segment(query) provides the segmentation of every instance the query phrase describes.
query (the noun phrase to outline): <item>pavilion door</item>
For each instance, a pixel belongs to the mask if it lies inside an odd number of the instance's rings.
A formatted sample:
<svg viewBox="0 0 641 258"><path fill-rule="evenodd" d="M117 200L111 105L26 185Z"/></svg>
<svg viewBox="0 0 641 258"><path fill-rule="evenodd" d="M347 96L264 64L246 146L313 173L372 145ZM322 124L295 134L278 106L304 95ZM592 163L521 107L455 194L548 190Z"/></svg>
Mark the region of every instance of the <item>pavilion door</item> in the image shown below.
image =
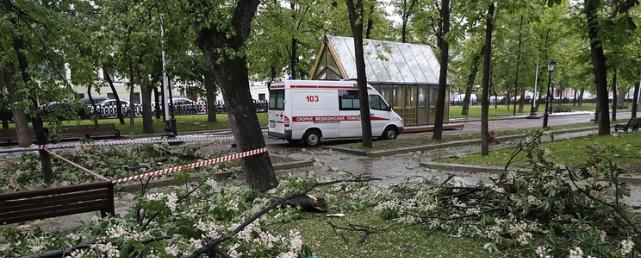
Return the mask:
<svg viewBox="0 0 641 258"><path fill-rule="evenodd" d="M417 124L417 85L405 85L405 105L403 118L405 126L413 126Z"/></svg>
<svg viewBox="0 0 641 258"><path fill-rule="evenodd" d="M417 125L427 125L428 123L428 88L423 86L418 88L418 95L417 116L417 121L418 121Z"/></svg>

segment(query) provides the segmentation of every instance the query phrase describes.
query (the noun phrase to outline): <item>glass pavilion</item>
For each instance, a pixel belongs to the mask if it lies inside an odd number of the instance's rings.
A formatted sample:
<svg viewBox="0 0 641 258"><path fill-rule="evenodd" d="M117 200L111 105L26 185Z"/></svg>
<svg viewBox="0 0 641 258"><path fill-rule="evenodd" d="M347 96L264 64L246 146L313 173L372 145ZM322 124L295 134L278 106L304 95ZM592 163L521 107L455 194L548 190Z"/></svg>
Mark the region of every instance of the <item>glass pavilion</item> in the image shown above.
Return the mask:
<svg viewBox="0 0 641 258"><path fill-rule="evenodd" d="M404 120L406 126L434 124L435 118L438 87L438 79L440 66L434 53L430 47L426 45L393 42L365 39L364 46L367 79L369 84L376 88L384 98ZM327 36L325 38L311 72L313 80L357 80L353 38L336 36ZM449 121L449 101L446 100L445 124Z"/></svg>

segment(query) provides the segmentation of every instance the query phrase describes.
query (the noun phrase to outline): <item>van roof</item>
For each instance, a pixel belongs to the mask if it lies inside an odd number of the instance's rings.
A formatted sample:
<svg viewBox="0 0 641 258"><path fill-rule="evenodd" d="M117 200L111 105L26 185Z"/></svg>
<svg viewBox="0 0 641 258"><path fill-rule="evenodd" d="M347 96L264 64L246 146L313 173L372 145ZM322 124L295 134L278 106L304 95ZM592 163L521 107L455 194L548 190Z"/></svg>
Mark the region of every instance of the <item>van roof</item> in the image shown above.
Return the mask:
<svg viewBox="0 0 641 258"><path fill-rule="evenodd" d="M356 89L356 81L342 81L320 80L286 80L281 82L275 82L271 84L270 89L298 88L304 88L327 89ZM368 84L368 89L373 90L374 88Z"/></svg>

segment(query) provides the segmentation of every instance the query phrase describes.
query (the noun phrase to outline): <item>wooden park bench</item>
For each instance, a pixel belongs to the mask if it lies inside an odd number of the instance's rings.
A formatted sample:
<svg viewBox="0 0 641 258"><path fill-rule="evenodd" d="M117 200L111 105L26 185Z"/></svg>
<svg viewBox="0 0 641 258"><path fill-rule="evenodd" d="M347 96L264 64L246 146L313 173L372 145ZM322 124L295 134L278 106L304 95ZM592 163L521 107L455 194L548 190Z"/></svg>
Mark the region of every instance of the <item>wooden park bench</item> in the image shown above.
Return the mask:
<svg viewBox="0 0 641 258"><path fill-rule="evenodd" d="M633 132L636 132L641 126L641 118L635 118L628 120L629 121L625 124L616 124L615 127L615 132L620 130L623 131L627 132L629 130Z"/></svg>
<svg viewBox="0 0 641 258"><path fill-rule="evenodd" d="M87 138L85 139L96 138L113 137L117 138L120 137L120 131L116 129L114 124L99 124L97 125L88 125L66 126L59 127L58 130L59 134L54 136L57 140L76 140L80 138Z"/></svg>
<svg viewBox="0 0 641 258"><path fill-rule="evenodd" d="M5 144L17 143L18 141L17 133L15 128L9 128L7 129L0 129L0 143L7 143ZM30 128L31 133L33 142L36 142L36 137L32 129ZM44 132L47 133L47 131Z"/></svg>
<svg viewBox="0 0 641 258"><path fill-rule="evenodd" d="M48 189L44 189L0 194L0 225L61 216L94 211L101 211L102 216L115 213L114 204L114 185L110 182L101 182L99 183L94 183L66 186Z"/></svg>

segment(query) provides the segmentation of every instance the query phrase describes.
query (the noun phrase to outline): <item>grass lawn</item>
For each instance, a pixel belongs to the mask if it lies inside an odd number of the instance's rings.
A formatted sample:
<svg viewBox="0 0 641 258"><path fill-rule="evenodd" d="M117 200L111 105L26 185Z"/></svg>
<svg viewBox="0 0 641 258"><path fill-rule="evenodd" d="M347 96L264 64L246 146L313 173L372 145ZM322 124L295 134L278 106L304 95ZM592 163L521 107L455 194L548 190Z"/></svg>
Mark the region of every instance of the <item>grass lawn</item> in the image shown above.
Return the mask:
<svg viewBox="0 0 641 258"><path fill-rule="evenodd" d="M180 115L176 116L177 129L178 133L182 132L208 130L229 128L230 126L227 114L217 114L217 123L208 123L206 114L199 114L197 115ZM110 118L106 119L99 119L98 124L115 124L117 129L121 132L122 135L129 135L129 118L125 118L125 124L122 126L117 118ZM61 125L65 126L82 125L93 124L93 120L71 120L69 121L63 121ZM164 122L160 119L154 119L153 121L154 133L164 133ZM134 120L134 134L138 135L142 134L142 117L138 116ZM261 125L266 126L268 122L267 119L267 113L257 113L258 118ZM14 124L10 124L10 128L14 126Z"/></svg>
<svg viewBox="0 0 641 258"><path fill-rule="evenodd" d="M641 133L625 133L606 136L592 136L581 138L558 141L543 144L544 148L548 149L546 157L558 163L573 167L584 164L590 154L588 147L594 145L607 149L612 154L611 157L618 165L624 168L640 168L641 164ZM482 156L477 154L458 157L453 157L437 160L437 162L478 165L503 166L505 165L514 151L513 148L491 151L488 156ZM516 166L527 166L527 161L524 154L519 154L512 163Z"/></svg>
<svg viewBox="0 0 641 258"><path fill-rule="evenodd" d="M481 114L481 106L479 105L469 106L469 115L465 116L461 115L462 106L450 106L450 118L479 118L480 120ZM495 110L494 105L489 106L489 117L510 116L512 115L512 106L508 109L507 105L498 105ZM528 105L524 110L526 113L516 113L519 115L529 114L530 109ZM518 104L517 106L517 112L518 110Z"/></svg>
<svg viewBox="0 0 641 258"><path fill-rule="evenodd" d="M302 218L284 224L274 225L276 231L287 232L291 229L299 230L304 243L310 247L318 257L491 257L483 248L484 241L467 238L457 238L445 236L440 233L426 235L427 228L414 225L408 227L397 222L384 220L375 215L370 211L366 210L347 214L342 218L328 218L324 215L304 214ZM361 236L352 232L344 232L349 242L345 243L343 239L333 231L331 226L326 222L331 222L338 226L345 226L349 224L364 225L371 227L377 230L398 229L369 235L363 244L359 244Z"/></svg>
<svg viewBox="0 0 641 258"><path fill-rule="evenodd" d="M469 116L462 116L461 114L462 106L450 106L450 118L475 118L480 119L481 115L481 105L470 106L469 112ZM584 103L580 106L575 106L571 103L565 103L561 105L557 103L553 103L552 108L562 107L571 109L573 111L595 111L596 105L595 103ZM494 105L491 105L489 109L489 117L512 116L512 106L508 107L505 105L498 105L496 109ZM529 104L524 107L524 113L517 113L517 115L525 115L529 114L531 106ZM544 112L545 106L544 104L538 106L538 113L541 114ZM627 111L631 107L631 103L626 103L628 109L617 109L620 111ZM518 103L517 105L517 111L518 109Z"/></svg>
<svg viewBox="0 0 641 258"><path fill-rule="evenodd" d="M428 136L400 138L393 140L377 140L373 142L373 150L379 150L409 147L431 144L440 143L439 141L433 140L431 135ZM480 139L480 132L475 132L473 133L451 135L443 135L443 142L462 140L473 139ZM596 128L594 123L579 123L573 124L551 126L550 130L558 130L574 128L594 127ZM535 128L523 128L521 129L499 130L496 131L497 136L502 136L522 134ZM343 147L360 150L363 150L361 143L357 142L358 143L353 143L341 145Z"/></svg>

